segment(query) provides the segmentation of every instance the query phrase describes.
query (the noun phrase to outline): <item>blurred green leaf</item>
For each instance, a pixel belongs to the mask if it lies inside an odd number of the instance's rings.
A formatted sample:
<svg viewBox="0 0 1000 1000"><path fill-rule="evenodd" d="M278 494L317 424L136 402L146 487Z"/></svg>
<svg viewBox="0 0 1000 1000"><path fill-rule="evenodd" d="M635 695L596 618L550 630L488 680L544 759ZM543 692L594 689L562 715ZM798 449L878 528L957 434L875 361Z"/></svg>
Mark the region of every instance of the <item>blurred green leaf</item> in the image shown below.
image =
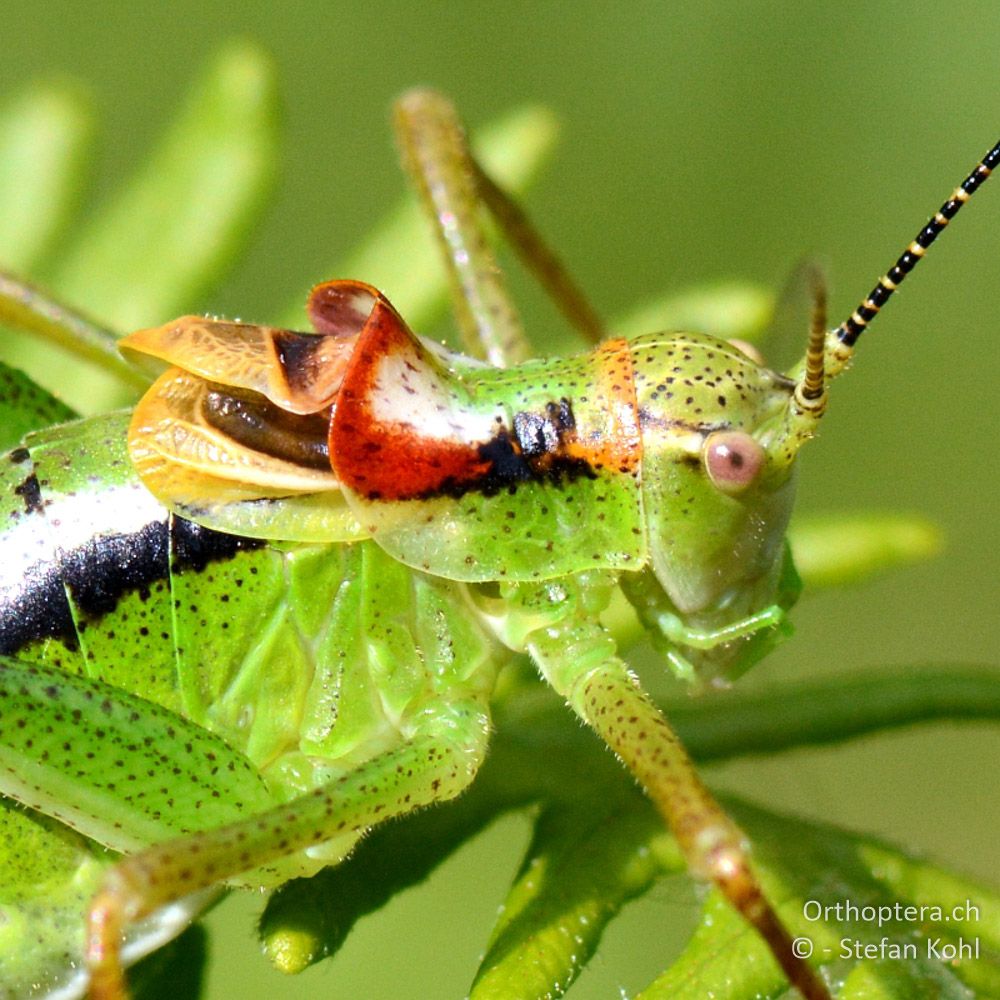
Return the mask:
<svg viewBox="0 0 1000 1000"><path fill-rule="evenodd" d="M90 311L109 327L124 331L155 324L190 307L213 285L242 249L274 178L276 162L276 87L272 62L255 44L237 42L223 49L197 82L181 114L141 170L79 234L51 281L60 296Z"/></svg>
<svg viewBox="0 0 1000 1000"><path fill-rule="evenodd" d="M857 584L876 574L904 565L934 557L942 551L941 531L928 519L916 514L885 512L867 512L858 514L834 514L794 518L788 535L797 569L808 589Z"/></svg>
<svg viewBox="0 0 1000 1000"><path fill-rule="evenodd" d="M89 161L93 135L92 115L89 103L77 88L67 83L53 82L34 86L8 100L0 109L0 268L25 274L38 266L68 222L78 203Z"/></svg>
<svg viewBox="0 0 1000 1000"><path fill-rule="evenodd" d="M885 667L862 674L844 674L780 685L772 690L746 692L739 688L668 704L666 711L692 755L699 760L715 760L760 753L776 753L796 747L841 742L868 734L925 722L965 719L1000 719L1000 669L989 667L938 664L927 666Z"/></svg>
<svg viewBox="0 0 1000 1000"><path fill-rule="evenodd" d="M256 45L239 41L224 48L196 83L184 109L141 169L76 235L47 282L56 295L118 332L156 324L196 306L244 248L272 184L276 166L277 130L276 87L272 62ZM25 369L49 389L59 389L84 413L100 412L133 401L142 382L122 361L101 356L96 364L83 364L59 351L21 337L4 344L4 358ZM80 330L100 330L97 325L81 319ZM99 356L96 334L90 357ZM75 386L86 387L78 398L73 391Z"/></svg>

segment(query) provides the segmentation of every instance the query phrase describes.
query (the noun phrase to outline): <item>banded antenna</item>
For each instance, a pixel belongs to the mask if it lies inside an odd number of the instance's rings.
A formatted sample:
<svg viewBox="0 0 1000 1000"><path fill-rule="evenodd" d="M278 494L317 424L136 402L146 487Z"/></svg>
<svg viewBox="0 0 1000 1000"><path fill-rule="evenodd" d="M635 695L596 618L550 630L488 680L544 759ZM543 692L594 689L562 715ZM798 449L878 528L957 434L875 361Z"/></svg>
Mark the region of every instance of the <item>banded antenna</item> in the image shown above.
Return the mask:
<svg viewBox="0 0 1000 1000"><path fill-rule="evenodd" d="M787 461L791 461L799 447L814 435L816 423L825 412L828 382L843 372L851 359L856 341L902 282L953 218L1000 163L1000 141L983 158L943 205L928 221L885 276L881 277L876 285L845 322L825 333L826 301L824 285L819 274L813 274L813 307L809 342L805 358L793 371L796 382L786 415L786 421L776 440L784 437L786 443L782 453Z"/></svg>
<svg viewBox="0 0 1000 1000"><path fill-rule="evenodd" d="M950 221L1000 163L1000 141L983 158L976 167L921 230L885 276L881 277L876 285L845 322L831 332L831 338L835 338L842 347L838 354L849 353L861 334Z"/></svg>

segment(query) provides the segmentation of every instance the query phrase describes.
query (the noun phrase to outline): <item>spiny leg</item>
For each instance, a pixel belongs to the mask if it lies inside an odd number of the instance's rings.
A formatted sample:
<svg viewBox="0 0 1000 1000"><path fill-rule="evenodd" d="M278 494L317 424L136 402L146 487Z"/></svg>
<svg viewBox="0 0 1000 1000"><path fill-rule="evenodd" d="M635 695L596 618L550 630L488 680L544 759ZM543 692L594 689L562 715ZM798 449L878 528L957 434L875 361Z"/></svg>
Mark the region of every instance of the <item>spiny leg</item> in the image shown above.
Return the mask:
<svg viewBox="0 0 1000 1000"><path fill-rule="evenodd" d="M241 822L163 842L123 860L112 868L89 911L85 955L91 974L90 997L94 1000L125 1000L128 994L120 957L123 931L130 925L172 901L311 846L457 795L471 782L486 753L489 725L487 710L480 700L472 698L422 710L417 733L400 748L387 752L327 785Z"/></svg>
<svg viewBox="0 0 1000 1000"><path fill-rule="evenodd" d="M483 203L491 210L517 251L572 324L595 342L604 336L603 325L575 283L517 205L490 179L469 152L462 126L450 101L431 90L415 90L403 96L395 105L395 124L404 164L434 225L449 273L456 312L466 349L498 366L510 366L533 355L484 230L480 208Z"/></svg>
<svg viewBox="0 0 1000 1000"><path fill-rule="evenodd" d="M830 994L816 972L793 952L792 939L767 899L750 866L745 837L699 779L693 764L670 725L616 655L614 641L598 623L576 621L534 632L526 646L545 677L587 724L592 727L638 779L676 837L692 873L715 883L738 912L761 934L786 976L807 1000L830 1000Z"/></svg>

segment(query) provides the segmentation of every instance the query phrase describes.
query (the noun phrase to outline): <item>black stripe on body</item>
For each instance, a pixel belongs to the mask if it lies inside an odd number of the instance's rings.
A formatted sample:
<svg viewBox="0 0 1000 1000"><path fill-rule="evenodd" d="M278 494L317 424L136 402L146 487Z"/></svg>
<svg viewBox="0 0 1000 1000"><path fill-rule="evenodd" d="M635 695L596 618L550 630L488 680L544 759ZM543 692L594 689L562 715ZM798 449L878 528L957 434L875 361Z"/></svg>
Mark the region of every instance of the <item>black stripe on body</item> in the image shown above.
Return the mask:
<svg viewBox="0 0 1000 1000"><path fill-rule="evenodd" d="M34 563L26 572L21 590L0 609L0 654L15 654L28 644L50 638L58 639L73 651L80 645L66 594L68 590L81 618L91 624L112 613L123 596L136 591L144 601L153 583L169 578L169 572L202 571L209 563L231 559L239 552L262 547L267 542L218 532L163 512L164 516L129 534L101 534L50 561Z"/></svg>
<svg viewBox="0 0 1000 1000"><path fill-rule="evenodd" d="M530 483L547 483L557 487L581 478L597 479L597 470L585 459L567 454L566 450L570 441L575 438L576 424L570 400L564 398L544 404L543 412L519 411L512 418L513 431L502 425L490 440L476 446L476 456L481 462L489 464L488 472L467 480L445 478L440 485L416 497L421 500L444 496L458 499L472 492L489 498L504 492L514 494L519 486Z"/></svg>
<svg viewBox="0 0 1000 1000"><path fill-rule="evenodd" d="M486 474L473 480L452 484L446 481L434 494L459 498L471 492L477 492L486 497L493 496L505 491L513 495L519 485L527 483L548 483L558 487L565 482L571 483L580 478L597 479L597 473L586 460L547 451L528 453L505 431L501 431L490 441L478 447L477 451L480 458L490 463L490 469Z"/></svg>
<svg viewBox="0 0 1000 1000"><path fill-rule="evenodd" d="M15 597L5 602L0 609L0 654L13 655L30 643L51 638L59 639L71 652L77 650L79 646L75 625L62 581L51 565L35 564L24 577L24 586Z"/></svg>

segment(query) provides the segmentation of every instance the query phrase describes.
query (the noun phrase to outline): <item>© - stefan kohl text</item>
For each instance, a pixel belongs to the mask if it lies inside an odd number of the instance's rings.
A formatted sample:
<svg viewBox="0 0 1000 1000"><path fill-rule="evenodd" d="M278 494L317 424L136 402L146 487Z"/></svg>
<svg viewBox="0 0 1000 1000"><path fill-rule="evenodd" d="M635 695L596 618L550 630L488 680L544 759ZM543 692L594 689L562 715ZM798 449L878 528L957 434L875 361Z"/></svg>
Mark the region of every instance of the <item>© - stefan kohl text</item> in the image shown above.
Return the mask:
<svg viewBox="0 0 1000 1000"><path fill-rule="evenodd" d="M980 944L978 938L966 939L960 936L954 939L928 938L920 944L913 942L900 943L883 936L878 942L866 942L851 938L841 938L839 951L840 957L846 959L918 959L921 946L926 958L941 961L971 960L980 958Z"/></svg>

